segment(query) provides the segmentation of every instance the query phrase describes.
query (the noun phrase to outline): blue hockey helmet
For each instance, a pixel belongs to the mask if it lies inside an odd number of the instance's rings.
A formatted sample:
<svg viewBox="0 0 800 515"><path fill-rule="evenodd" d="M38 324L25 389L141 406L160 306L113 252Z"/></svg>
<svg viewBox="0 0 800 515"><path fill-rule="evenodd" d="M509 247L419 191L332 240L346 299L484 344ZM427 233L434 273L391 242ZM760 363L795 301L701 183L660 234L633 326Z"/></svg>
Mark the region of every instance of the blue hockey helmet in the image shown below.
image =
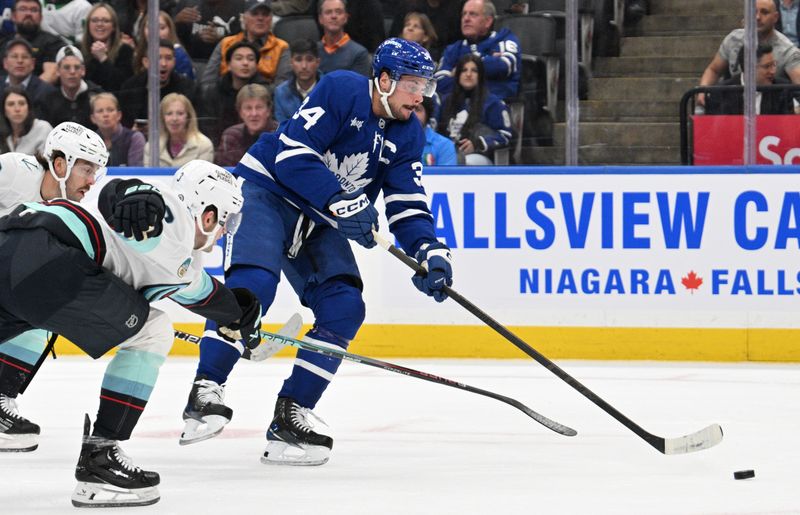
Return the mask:
<svg viewBox="0 0 800 515"><path fill-rule="evenodd" d="M400 38L388 38L375 51L373 62L373 73L376 78L380 76L381 71L386 70L389 74L391 79L398 81L404 75L409 75L421 77L429 81L429 85L424 92L424 96L432 96L435 91L435 82L433 78L435 70L435 65L428 51L419 44Z"/></svg>

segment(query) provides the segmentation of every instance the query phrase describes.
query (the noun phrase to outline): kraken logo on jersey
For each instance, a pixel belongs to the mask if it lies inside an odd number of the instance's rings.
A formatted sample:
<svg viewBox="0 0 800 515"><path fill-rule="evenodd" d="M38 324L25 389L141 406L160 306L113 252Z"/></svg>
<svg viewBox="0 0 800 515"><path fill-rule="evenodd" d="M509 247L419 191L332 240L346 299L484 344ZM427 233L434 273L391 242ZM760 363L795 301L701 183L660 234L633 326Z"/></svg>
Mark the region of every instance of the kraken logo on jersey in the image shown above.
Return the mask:
<svg viewBox="0 0 800 515"><path fill-rule="evenodd" d="M192 261L191 257L185 260L180 266L177 271L178 278L182 278L186 273L187 272Z"/></svg>
<svg viewBox="0 0 800 515"><path fill-rule="evenodd" d="M343 189L348 193L362 189L372 181L368 178L363 178L363 175L367 172L369 160L367 152L363 152L349 155L344 157L340 163L335 155L328 150L323 156L323 160L328 169L333 172Z"/></svg>
<svg viewBox="0 0 800 515"><path fill-rule="evenodd" d="M135 314L131 314L129 318L125 323L125 324L128 328L132 328L136 326L138 324L139 320L139 319Z"/></svg>

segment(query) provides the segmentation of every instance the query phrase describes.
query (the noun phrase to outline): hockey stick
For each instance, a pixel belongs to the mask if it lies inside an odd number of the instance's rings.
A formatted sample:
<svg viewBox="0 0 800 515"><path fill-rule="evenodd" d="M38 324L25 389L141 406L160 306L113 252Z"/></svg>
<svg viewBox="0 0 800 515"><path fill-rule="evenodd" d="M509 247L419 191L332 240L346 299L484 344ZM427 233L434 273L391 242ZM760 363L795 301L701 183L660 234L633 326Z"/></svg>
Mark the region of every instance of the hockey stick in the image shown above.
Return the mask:
<svg viewBox="0 0 800 515"><path fill-rule="evenodd" d="M703 450L714 446L721 442L723 437L722 427L715 423L694 433L674 438L666 438L655 435L645 430L554 363L548 358L540 353L472 303L448 286L444 286L443 290L448 296L506 339L576 390L660 452L668 455L681 454ZM428 273L425 269L414 260L373 230L375 241L382 247L417 273Z"/></svg>
<svg viewBox="0 0 800 515"><path fill-rule="evenodd" d="M515 399L428 373L366 357L350 353L334 346L325 346L265 331L261 331L262 338L279 345L287 345L313 352L337 359L341 359L378 368L389 371L466 391L498 400L518 409L539 423L557 433L567 436L574 436L578 433L573 429L552 420L534 411ZM176 330L174 334L176 338L196 344L200 342L202 337Z"/></svg>
<svg viewBox="0 0 800 515"><path fill-rule="evenodd" d="M46 346L36 363L20 388L18 394L23 394L46 359L48 354L52 353L53 358L56 359L56 355L54 345L59 335L55 333L51 333Z"/></svg>

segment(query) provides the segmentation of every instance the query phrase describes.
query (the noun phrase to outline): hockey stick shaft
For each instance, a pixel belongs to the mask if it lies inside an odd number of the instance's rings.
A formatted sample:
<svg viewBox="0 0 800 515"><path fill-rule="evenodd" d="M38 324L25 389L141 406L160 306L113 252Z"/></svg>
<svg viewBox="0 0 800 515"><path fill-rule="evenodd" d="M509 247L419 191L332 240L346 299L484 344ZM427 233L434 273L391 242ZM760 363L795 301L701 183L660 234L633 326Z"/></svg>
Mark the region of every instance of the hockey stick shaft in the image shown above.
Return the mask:
<svg viewBox="0 0 800 515"><path fill-rule="evenodd" d="M410 368L351 353L334 346L325 346L311 342L292 338L265 331L261 331L262 338L301 349L331 357L369 366L465 391L491 398L503 402L516 408L547 428L566 436L574 436L578 433L573 429L552 420L536 412L515 399L499 394L439 376Z"/></svg>
<svg viewBox="0 0 800 515"><path fill-rule="evenodd" d="M498 400L514 407L521 411L537 422L557 433L567 436L574 436L578 433L573 429L552 420L536 412L515 399L499 394L428 373L397 365L375 359L353 354L336 347L328 347L305 341L296 339L265 331L261 331L262 338L281 344L291 346L330 357L370 366L381 369L466 391ZM174 334L176 338L198 345L202 338L193 334L175 330Z"/></svg>
<svg viewBox="0 0 800 515"><path fill-rule="evenodd" d="M591 401L657 450L664 454L676 454L704 449L717 444L722 438L722 432L718 425L714 424L693 434L671 439L666 439L648 432L561 368L548 358L539 352L450 287L445 285L442 290L456 302L525 353ZM428 273L425 269L415 260L393 245L373 230L375 241L382 247L417 273Z"/></svg>

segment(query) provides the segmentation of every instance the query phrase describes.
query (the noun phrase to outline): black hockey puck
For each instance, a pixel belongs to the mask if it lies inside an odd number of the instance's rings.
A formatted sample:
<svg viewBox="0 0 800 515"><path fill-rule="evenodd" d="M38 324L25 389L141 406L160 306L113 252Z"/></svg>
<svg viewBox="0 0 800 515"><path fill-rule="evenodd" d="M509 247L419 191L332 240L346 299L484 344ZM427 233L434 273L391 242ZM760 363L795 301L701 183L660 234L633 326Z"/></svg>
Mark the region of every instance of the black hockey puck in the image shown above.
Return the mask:
<svg viewBox="0 0 800 515"><path fill-rule="evenodd" d="M738 480L754 478L755 474L754 470L750 469L746 470L735 471L733 475L734 479Z"/></svg>

